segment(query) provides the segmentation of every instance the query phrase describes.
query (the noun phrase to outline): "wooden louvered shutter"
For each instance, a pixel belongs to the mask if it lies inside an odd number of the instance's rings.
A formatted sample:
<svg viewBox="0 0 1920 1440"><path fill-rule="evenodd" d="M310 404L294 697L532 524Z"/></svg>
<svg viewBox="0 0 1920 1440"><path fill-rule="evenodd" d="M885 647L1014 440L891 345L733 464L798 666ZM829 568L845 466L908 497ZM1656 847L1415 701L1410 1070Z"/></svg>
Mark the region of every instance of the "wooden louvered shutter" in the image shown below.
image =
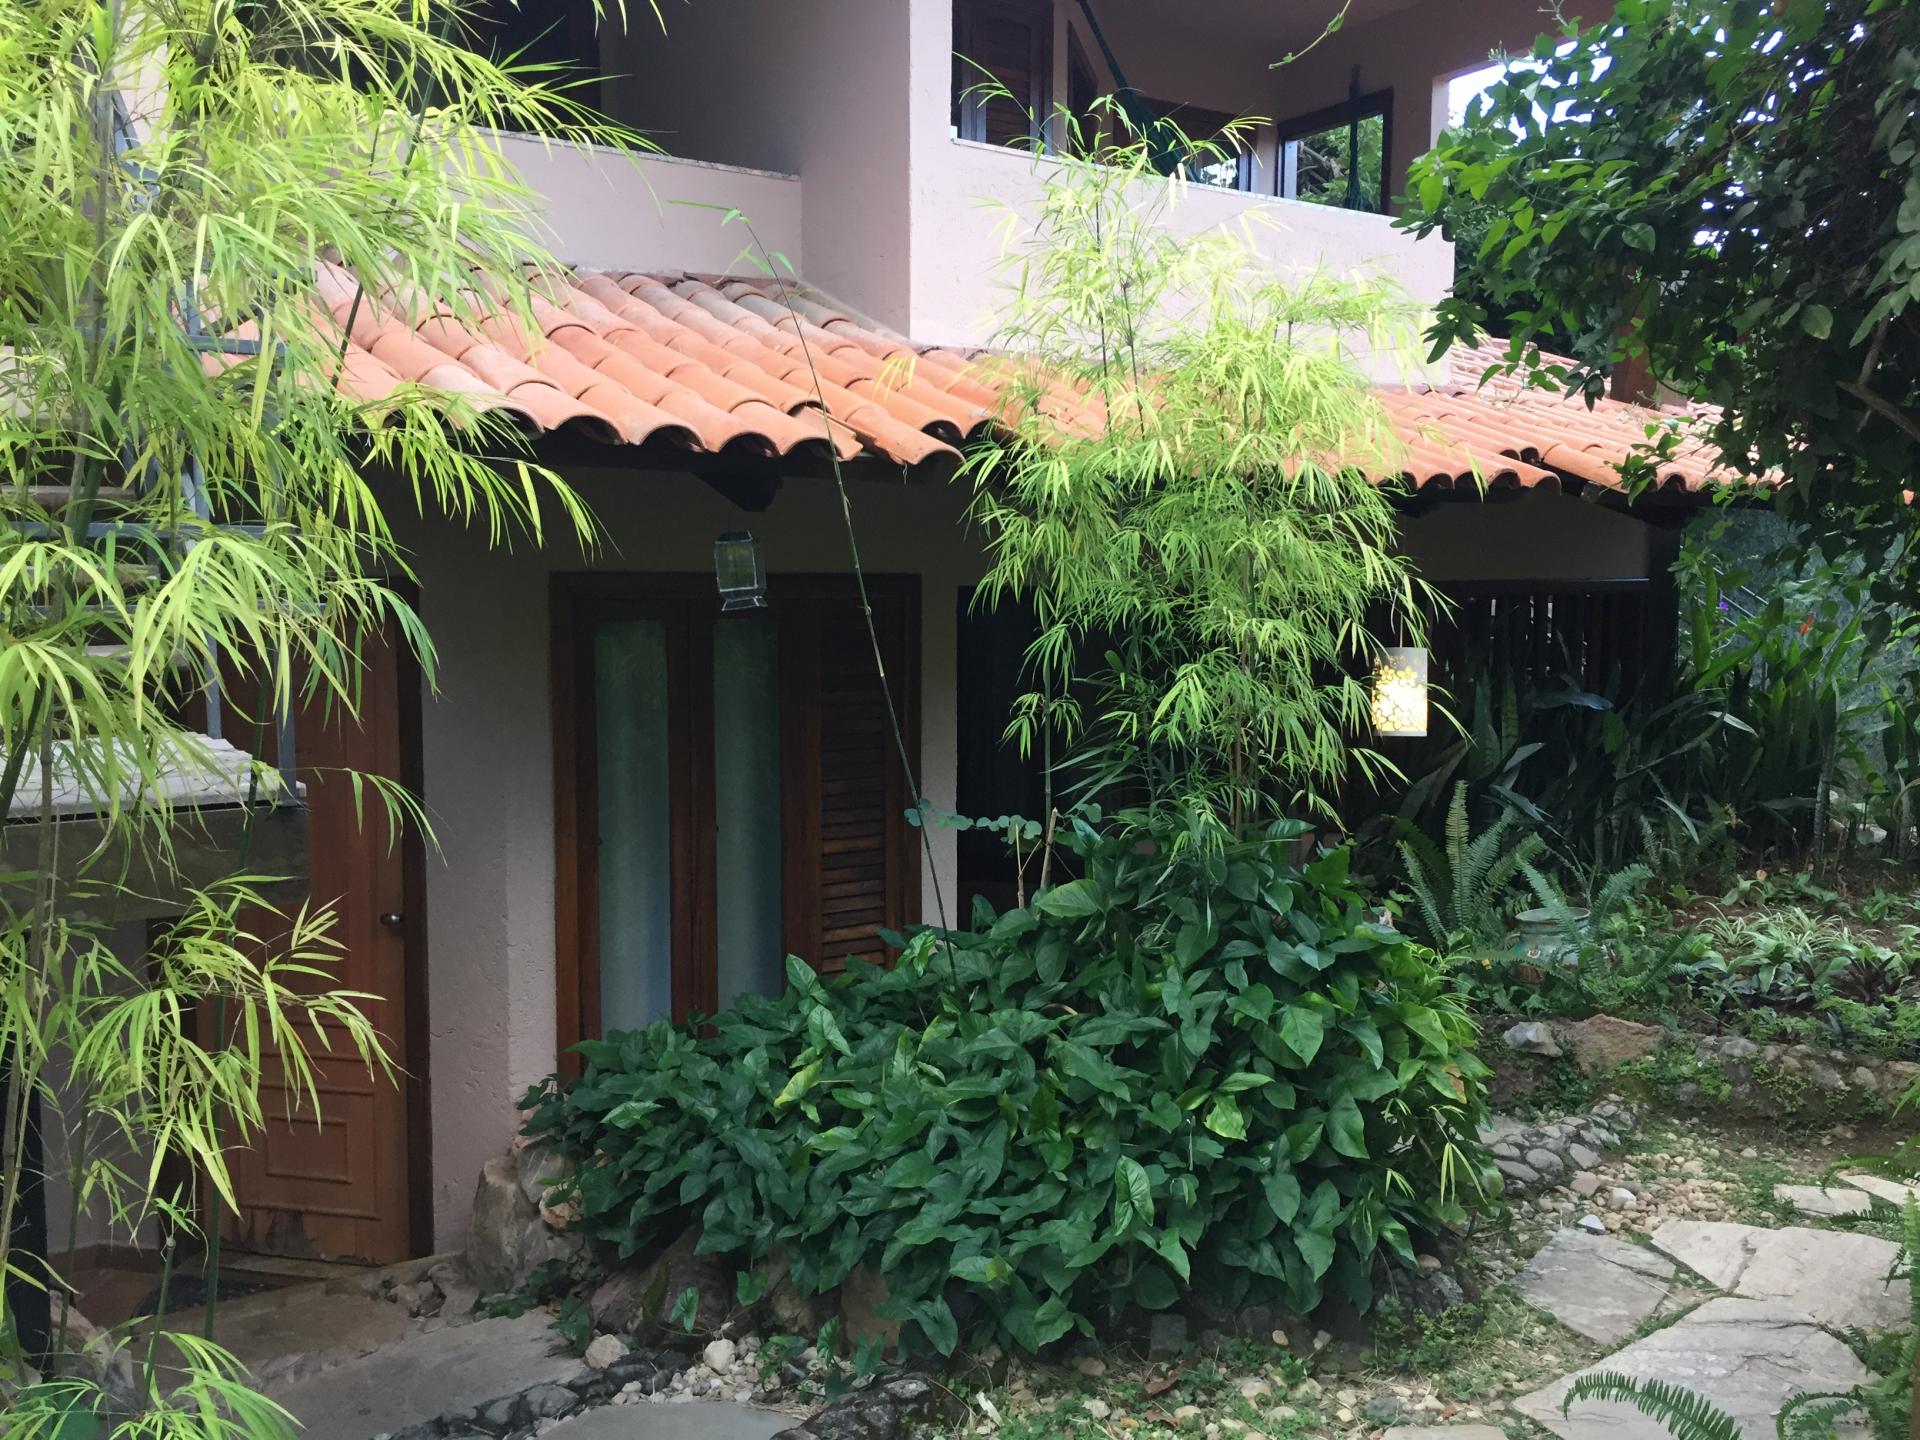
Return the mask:
<svg viewBox="0 0 1920 1440"><path fill-rule="evenodd" d="M782 614L783 766L783 914L787 949L826 973L841 970L848 955L878 962L889 950L876 932L916 922L919 912L920 867L916 833L905 817L912 800L896 752L865 622L854 599L793 602ZM917 596L910 583L869 581L889 685L913 759L918 727Z"/></svg>
<svg viewBox="0 0 1920 1440"><path fill-rule="evenodd" d="M1051 7L1032 0L955 0L954 123L960 138L1000 145L1026 145L1046 119L1051 75L1053 20ZM978 87L998 84L1008 96L984 96Z"/></svg>

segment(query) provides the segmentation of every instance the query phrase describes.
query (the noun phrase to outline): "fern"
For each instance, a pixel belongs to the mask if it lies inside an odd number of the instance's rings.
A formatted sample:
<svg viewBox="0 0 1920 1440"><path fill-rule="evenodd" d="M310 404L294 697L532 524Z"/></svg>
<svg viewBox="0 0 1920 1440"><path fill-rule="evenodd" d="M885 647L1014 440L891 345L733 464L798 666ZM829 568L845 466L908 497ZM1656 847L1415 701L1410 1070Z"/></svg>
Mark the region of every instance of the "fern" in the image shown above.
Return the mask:
<svg viewBox="0 0 1920 1440"><path fill-rule="evenodd" d="M1596 891L1590 888L1589 923L1595 937L1604 937L1609 922L1639 888L1652 879L1653 871L1648 865L1635 863L1625 866L1606 879Z"/></svg>
<svg viewBox="0 0 1920 1440"><path fill-rule="evenodd" d="M1658 1379L1633 1377L1615 1372L1602 1371L1576 1378L1561 1405L1563 1416L1577 1403L1587 1400L1628 1404L1667 1429L1678 1440L1745 1440L1740 1424L1705 1397L1683 1387Z"/></svg>
<svg viewBox="0 0 1920 1440"><path fill-rule="evenodd" d="M1478 836L1472 835L1468 813L1466 781L1454 787L1446 818L1442 846L1410 827L1398 846L1407 870L1408 883L1430 943L1443 948L1459 935L1481 944L1497 942L1503 929L1501 904L1520 873L1545 847L1539 835L1528 833L1509 845L1506 840L1520 818L1510 809Z"/></svg>

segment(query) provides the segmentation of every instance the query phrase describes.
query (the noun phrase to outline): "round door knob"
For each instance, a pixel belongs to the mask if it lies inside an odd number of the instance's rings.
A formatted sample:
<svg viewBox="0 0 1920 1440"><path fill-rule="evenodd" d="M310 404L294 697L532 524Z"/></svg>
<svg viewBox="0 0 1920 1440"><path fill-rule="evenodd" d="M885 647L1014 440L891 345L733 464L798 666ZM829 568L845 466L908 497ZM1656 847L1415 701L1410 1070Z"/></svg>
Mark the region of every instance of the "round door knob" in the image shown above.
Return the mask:
<svg viewBox="0 0 1920 1440"><path fill-rule="evenodd" d="M386 912L379 915L379 924L392 928L396 928L402 925L405 917L399 912Z"/></svg>

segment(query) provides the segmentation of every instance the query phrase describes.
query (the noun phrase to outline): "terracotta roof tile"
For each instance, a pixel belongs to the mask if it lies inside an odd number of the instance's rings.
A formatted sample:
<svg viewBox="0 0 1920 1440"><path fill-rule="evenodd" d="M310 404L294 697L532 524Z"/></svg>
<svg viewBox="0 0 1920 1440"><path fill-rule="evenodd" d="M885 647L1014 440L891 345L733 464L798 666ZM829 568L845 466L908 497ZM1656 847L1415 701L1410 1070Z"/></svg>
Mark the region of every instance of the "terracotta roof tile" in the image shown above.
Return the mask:
<svg viewBox="0 0 1920 1440"><path fill-rule="evenodd" d="M870 458L925 472L950 473L960 465L960 448L1005 414L1029 364L1014 357L919 347L805 287L764 277L572 271L540 275L529 308L533 324L476 294L453 306L402 289L356 300L350 272L323 261L315 295L337 327L354 315L339 387L356 402L375 408L408 381L457 393L482 410L506 412L535 433L559 429L610 443L667 442L699 452L741 447L759 455ZM1646 441L1647 426L1690 418L1606 400L1593 407L1498 376L1479 384L1497 350L1457 351L1447 382L1424 388L1383 387L1376 392L1403 444L1397 472L1377 476L1427 490L1558 486L1565 478L1617 490L1620 464ZM1065 436L1097 434L1105 412L1098 398L1049 375L1038 403ZM1694 491L1722 482L1707 445L1690 437L1660 472L1661 488Z"/></svg>

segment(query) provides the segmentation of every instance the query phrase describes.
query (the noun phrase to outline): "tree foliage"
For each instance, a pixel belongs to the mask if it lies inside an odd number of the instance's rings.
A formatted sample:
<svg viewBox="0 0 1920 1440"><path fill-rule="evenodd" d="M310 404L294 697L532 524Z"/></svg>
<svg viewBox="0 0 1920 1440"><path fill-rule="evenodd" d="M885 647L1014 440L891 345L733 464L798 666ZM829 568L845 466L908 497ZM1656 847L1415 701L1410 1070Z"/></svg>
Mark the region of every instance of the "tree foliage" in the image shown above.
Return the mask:
<svg viewBox="0 0 1920 1440"><path fill-rule="evenodd" d="M275 1064L312 1109L311 1048L385 1064L363 997L337 990L336 944L323 906L274 917L241 852L229 877L186 895L145 961L125 959L110 928L128 855L145 851L164 883L188 814L167 803L167 776L212 764L210 747L183 718L200 692L225 683L229 734L242 744L296 702L336 714L357 704L363 651L389 633L434 668L425 630L397 587L408 568L385 517L394 503L475 523L487 536L540 535L548 499L571 531L590 533L586 514L557 479L517 460L512 432L452 400L407 385L367 406L340 393L345 327L386 315L470 319L481 300L527 317L543 254L524 190L502 161L489 126L614 140L567 99L559 76L521 74L462 47L462 10L439 0L43 0L0 7L0 763L0 813L37 824L29 898L0 900L0 1054L7 1055L0 1262L31 1285L62 1283L11 1249L31 1103L40 1098L68 1186L133 1242L160 1211L186 1232L205 1218L167 1176L182 1161L230 1203L226 1152L260 1130L262 1067ZM132 1427L190 1433L232 1414L264 1434L285 1419L243 1393L239 1370L210 1347L183 1344L176 1370L147 1359ZM337 776L392 826L414 817L410 800L377 777ZM65 1415L100 1396L62 1380L21 1411ZM107 839L89 851L63 817L60 792L104 818ZM286 798L275 772L257 765L240 787L255 807Z"/></svg>
<svg viewBox="0 0 1920 1440"><path fill-rule="evenodd" d="M1381 284L1318 273L1282 278L1258 257L1252 225L1189 230L1177 212L1185 182L1157 175L1152 144L1124 140L1102 146L1099 164L1043 162L1041 200L1030 221L1008 216L1007 271L1012 295L997 344L1030 359L1001 433L970 456L977 519L992 555L980 602L1021 596L1037 611L1039 633L1026 655L1030 682L1011 729L1027 754L1056 737L1077 748L1087 784L1143 780L1155 797L1202 805L1231 820L1321 809L1344 774L1378 770L1378 756L1349 744L1368 724L1364 671L1377 652L1372 624L1419 630L1419 586L1398 554L1392 504L1369 477L1397 444L1354 359L1356 348L1380 355L1410 314ZM1091 428L1062 422L1058 394L1076 394L1100 417ZM1129 134L1116 111L1106 133Z"/></svg>
<svg viewBox="0 0 1920 1440"><path fill-rule="evenodd" d="M1751 476L1777 471L1789 481L1786 503L1818 518L1832 547L1896 555L1915 513L1904 497L1920 467L1920 207L1920 8L1890 0L1622 0L1604 26L1537 41L1530 64L1512 67L1472 108L1467 121L1413 166L1406 224L1418 232L1480 229L1473 284L1442 305L1431 334L1438 346L1476 338L1492 310L1506 312L1516 366L1593 398L1606 372L1628 355L1644 355L1657 379L1724 410L1711 435L1729 467ZM1537 348L1573 357L1571 373L1542 373Z"/></svg>

